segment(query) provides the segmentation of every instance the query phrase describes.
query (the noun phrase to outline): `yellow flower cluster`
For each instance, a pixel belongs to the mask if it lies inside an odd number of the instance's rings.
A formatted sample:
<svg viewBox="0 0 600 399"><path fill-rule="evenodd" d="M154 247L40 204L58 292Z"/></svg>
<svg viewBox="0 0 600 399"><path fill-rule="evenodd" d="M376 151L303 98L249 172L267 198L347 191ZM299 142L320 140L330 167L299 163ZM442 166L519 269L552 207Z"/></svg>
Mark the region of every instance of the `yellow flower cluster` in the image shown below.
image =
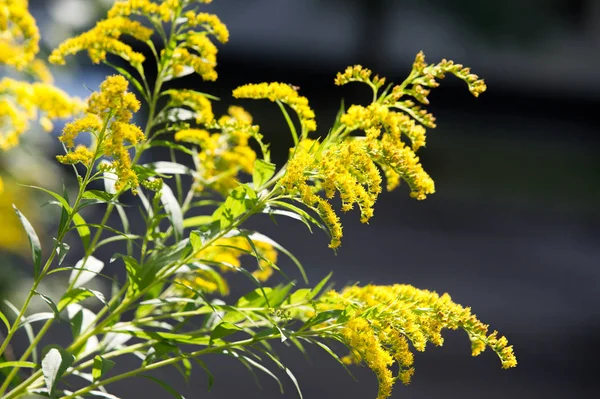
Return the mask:
<svg viewBox="0 0 600 399"><path fill-rule="evenodd" d="M167 22L172 18L172 14L174 10L168 7L172 1L166 2L162 4L158 4L150 0L123 0L121 1L117 1L108 12L108 17L113 18L120 16L127 17L133 14L150 16L148 15L154 15L160 18L163 22Z"/></svg>
<svg viewBox="0 0 600 399"><path fill-rule="evenodd" d="M175 133L175 140L199 145L201 149L199 156L199 183L198 190L211 189L225 196L239 184L238 176L241 171L251 175L256 158L256 154L249 144L249 139L258 132L258 127L252 125L252 117L240 107L229 107L229 114L222 117L216 122L209 124L210 128L220 129L220 133L211 133L203 129L185 129Z"/></svg>
<svg viewBox="0 0 600 399"><path fill-rule="evenodd" d="M387 186L388 190L394 189L399 183L401 178L407 182L411 190L411 196L418 199L425 199L427 195L435 192L434 182L424 170L419 162L419 158L415 155L415 151L425 145L425 129L406 114L390 110L388 106L378 103L373 103L366 107L355 105L351 106L339 121L351 131L358 129L366 131L366 140L369 156L381 166L387 178ZM402 140L402 135L409 139L412 145L408 147ZM383 128L384 134L380 134Z"/></svg>
<svg viewBox="0 0 600 399"><path fill-rule="evenodd" d="M170 96L171 105L175 107L180 107L184 106L189 108L196 113L196 124L206 124L211 123L214 119L211 101L203 94L192 90L169 90L168 93Z"/></svg>
<svg viewBox="0 0 600 399"><path fill-rule="evenodd" d="M130 123L134 113L140 109L140 103L132 93L128 92L128 82L122 75L114 75L107 78L100 86L100 91L93 93L87 101L86 115L66 125L59 139L64 143L68 150L73 148L78 135L85 132L89 132L95 141L91 149L79 145L74 151L70 151L66 155L57 157L60 162L71 164L81 162L90 168L96 153L113 159L113 162L102 166L103 170L110 170L119 177L114 187L118 190L131 188L134 193L139 181L137 175L133 170L129 147L135 145L144 139L144 134L138 126Z"/></svg>
<svg viewBox="0 0 600 399"><path fill-rule="evenodd" d="M187 48L177 48L173 53L172 66L173 76L179 76L182 74L186 67L190 67L206 81L214 81L217 79L218 75L215 69L216 63L216 48L209 39L204 36L204 38L202 47L193 47L205 53L196 54L192 53Z"/></svg>
<svg viewBox="0 0 600 399"><path fill-rule="evenodd" d="M132 47L118 39L123 35L129 35L140 41L148 41L154 32L140 23L121 16L114 17L98 22L94 28L76 37L68 39L59 45L59 47L52 52L49 58L50 62L57 64L65 64L65 56L72 55L87 49L89 56L94 63L99 63L105 60L108 52L119 56L130 62L134 66L140 66L145 59L142 53L134 51Z"/></svg>
<svg viewBox="0 0 600 399"><path fill-rule="evenodd" d="M209 38L208 35L212 35L219 41L223 43L227 42L229 38L229 33L226 27L216 15L205 13L197 13L194 11L189 11L184 14L187 21L187 28L191 29L183 36L183 41L173 52L173 58L171 68L174 76L178 76L182 74L186 67L190 67L206 81L212 81L216 80L218 76L216 70L218 49ZM192 30L198 26L203 27L205 31L200 32Z"/></svg>
<svg viewBox="0 0 600 399"><path fill-rule="evenodd" d="M362 67L361 65L353 65L355 66L350 66L343 72L338 73L334 81L336 85L343 85L347 84L351 82L361 82L366 83L373 86L377 89L384 85L386 80L385 78L382 78L376 75L371 79L372 72L370 69Z"/></svg>
<svg viewBox="0 0 600 399"><path fill-rule="evenodd" d="M359 207L361 212L361 222L367 223L373 215L373 207L377 198L381 191L381 177L377 167L366 151L365 141L349 140L339 142L324 148L315 141L306 139L298 145L292 158L288 164L286 173L279 182L287 192L293 195L299 195L303 203L315 209L328 227L331 235L330 248L336 248L341 244L342 228L339 219L328 201L315 193L324 189L325 197L329 199L333 198L336 192L340 195L343 211L350 211L356 203Z"/></svg>
<svg viewBox="0 0 600 399"><path fill-rule="evenodd" d="M303 131L307 133L316 130L316 124L314 111L310 108L307 98L299 95L297 91L293 86L283 83L269 83L249 84L238 87L233 92L233 96L237 98L268 99L273 102L280 102L286 104L296 112L300 120Z"/></svg>
<svg viewBox="0 0 600 399"><path fill-rule="evenodd" d="M273 267L276 263L278 258L278 254L275 248L271 244L256 240L252 240L254 249L246 237L232 237L220 238L213 244L196 255L200 263L205 263L208 265L219 266L221 271L234 271L242 267L242 262L241 258L245 255L258 256L258 269L251 274L260 281L263 282L269 279L273 273ZM226 282L216 276L209 270L196 269L186 275L182 276L180 280L195 289L201 291L211 293L217 290L225 294L229 291Z"/></svg>
<svg viewBox="0 0 600 399"><path fill-rule="evenodd" d="M63 91L51 85L44 83L31 83L4 78L0 82L0 119L1 123L0 138L0 149L7 150L17 145L19 141L19 136L29 128L29 122L39 119L43 127L48 131L52 130L52 120L67 118L79 113L83 107L82 103L79 99L70 97Z"/></svg>
<svg viewBox="0 0 600 399"><path fill-rule="evenodd" d="M424 104L429 104L427 97L429 90L424 87L434 88L440 85L435 79L443 79L446 73L450 73L467 83L470 92L477 97L487 89L485 82L476 75L471 73L470 68L464 66L460 64L456 64L452 61L444 59L439 64L427 64L423 52L419 52L416 57L414 62L412 71L408 79L404 82L404 86L412 85L412 88L403 90L397 89L396 96L403 94L407 94L414 97L418 101Z"/></svg>
<svg viewBox="0 0 600 399"><path fill-rule="evenodd" d="M40 35L35 20L29 12L27 0L3 0L0 4L0 64L4 64L12 66L21 71L32 62L39 50L39 45Z"/></svg>
<svg viewBox="0 0 600 399"><path fill-rule="evenodd" d="M214 36L219 42L223 43L227 43L229 40L229 32L226 26L216 15L207 13L197 13L193 11L190 11L185 14L188 24L191 27L202 26L206 31Z"/></svg>
<svg viewBox="0 0 600 399"><path fill-rule="evenodd" d="M397 379L408 385L414 371L413 367L413 357L408 342L418 351L424 351L428 342L438 346L443 345L442 329L463 329L469 336L473 344L472 356L478 356L487 346L499 356L503 368L511 368L516 366L517 362L512 349L505 337L498 338L498 332L488 333L488 327L476 318L469 309L453 302L448 294L440 296L434 292L423 290L407 285L381 286L370 285L362 287L349 287L340 292L331 291L322 297L317 305L320 310L347 309L353 314L341 329L341 336L351 350L351 355L344 359L348 362L365 362L377 375L379 382L379 399L390 397L393 382ZM395 362L398 366L398 375L394 377L390 368Z"/></svg>

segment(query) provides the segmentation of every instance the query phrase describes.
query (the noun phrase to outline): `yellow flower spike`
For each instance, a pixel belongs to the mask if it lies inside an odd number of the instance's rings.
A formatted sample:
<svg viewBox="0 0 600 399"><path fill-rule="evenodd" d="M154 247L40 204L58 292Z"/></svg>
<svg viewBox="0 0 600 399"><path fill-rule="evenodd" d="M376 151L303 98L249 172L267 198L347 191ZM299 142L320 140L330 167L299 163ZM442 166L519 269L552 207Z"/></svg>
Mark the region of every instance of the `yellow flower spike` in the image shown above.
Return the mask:
<svg viewBox="0 0 600 399"><path fill-rule="evenodd" d="M38 29L34 19L28 10L28 4L26 1L6 0L0 6L0 64L4 64L12 66L18 70L22 70L30 64L34 59L39 50L39 43L40 37Z"/></svg>
<svg viewBox="0 0 600 399"><path fill-rule="evenodd" d="M101 154L114 160L106 166L102 170L114 172L119 177L114 187L118 190L131 188L134 193L139 182L136 174L133 170L129 148L146 139L141 129L136 125L129 123L134 113L139 110L140 104L135 95L127 91L129 82L121 75L108 76L101 84L99 91L94 93L87 99L86 115L66 125L59 140L64 143L68 151L66 155L57 157L61 163L73 163L82 162L87 164L86 159L87 154L82 147L77 147L75 151L71 151L79 134L86 132L90 133L94 142L93 149L89 158L93 160L93 153L97 150Z"/></svg>
<svg viewBox="0 0 600 399"><path fill-rule="evenodd" d="M250 113L249 113L243 108L239 106L230 106L228 109L228 114L233 118L240 122L240 123L249 125L252 123L253 119Z"/></svg>
<svg viewBox="0 0 600 399"><path fill-rule="evenodd" d="M175 133L175 140L200 145L198 177L197 189L202 190L208 188L217 192L224 196L228 195L231 190L238 186L240 172L251 174L257 157L255 152L249 145L249 138L258 136L258 126L251 125L252 118L242 107L229 107L230 114L220 117L218 121L213 121L206 126L211 129L220 129L220 133L212 133L203 129L184 129ZM185 102L185 106L191 102Z"/></svg>
<svg viewBox="0 0 600 399"><path fill-rule="evenodd" d="M70 152L65 155L59 155L56 157L59 162L65 164L74 164L81 163L89 166L91 160L93 159L94 153L86 147L82 145L78 145L74 151Z"/></svg>
<svg viewBox="0 0 600 399"><path fill-rule="evenodd" d="M51 126L53 120L71 117L82 111L83 105L79 99L70 97L63 91L53 86L43 83L31 83L4 78L0 82L0 95L4 96L0 104L0 115L4 120L3 131L0 135L0 148L6 150L18 144L20 135L24 133L29 127L29 122L39 119L41 125L48 131Z"/></svg>
<svg viewBox="0 0 600 399"><path fill-rule="evenodd" d="M295 88L287 84L274 82L275 83L269 83L249 84L238 87L233 92L234 98L267 99L273 102L279 101L291 107L297 114L304 130L308 132L315 131L316 129L315 115L313 110L309 106L307 98L299 95Z"/></svg>
<svg viewBox="0 0 600 399"><path fill-rule="evenodd" d="M208 140L210 136L209 132L203 129L186 129L176 132L174 136L175 141L185 142L199 145L204 146Z"/></svg>
<svg viewBox="0 0 600 399"><path fill-rule="evenodd" d="M201 25L221 43L227 43L229 39L229 32L227 28L216 15L207 13L196 13L192 11L188 11L185 16L188 20L189 26L193 27Z"/></svg>
<svg viewBox="0 0 600 399"><path fill-rule="evenodd" d="M177 48L173 53L173 68L176 69L185 66L189 66L206 81L215 81L218 76L215 67L215 62L204 58L202 56L190 53L186 48ZM173 75L178 76L178 72Z"/></svg>
<svg viewBox="0 0 600 399"><path fill-rule="evenodd" d="M151 0L121 0L116 2L108 12L108 18L114 18L118 16L122 16L126 17L134 14L149 15L153 14L157 14L159 9L159 5Z"/></svg>
<svg viewBox="0 0 600 399"><path fill-rule="evenodd" d="M129 35L140 41L148 41L152 35L153 31L140 23L120 16L117 16L98 22L94 28L76 37L68 39L62 43L50 54L49 61L56 64L65 64L65 57L69 55L73 55L81 51L86 50L93 63L99 63L105 60L107 53L115 54L129 61L135 66L140 66L146 58L142 54L134 51L132 47L119 40L122 35Z"/></svg>
<svg viewBox="0 0 600 399"><path fill-rule="evenodd" d="M36 79L42 82L42 83L51 84L53 83L54 79L49 69L45 62L39 59L34 59L28 66L28 72Z"/></svg>
<svg viewBox="0 0 600 399"><path fill-rule="evenodd" d="M201 93L190 90L169 90L172 106L184 106L188 107L196 113L196 123L201 124L207 124L213 121L214 117L212 109L212 105L209 99Z"/></svg>
<svg viewBox="0 0 600 399"><path fill-rule="evenodd" d="M102 122L98 115L92 114L86 114L85 116L70 123L66 124L59 139L68 148L73 148L76 137L83 132L89 132L93 134L97 133L102 128Z"/></svg>
<svg viewBox="0 0 600 399"><path fill-rule="evenodd" d="M378 286L374 285L361 286L347 287L340 292L330 291L320 298L316 306L320 311L335 310L350 310L351 318L342 325L339 332L344 341L351 351L351 355L345 360L354 363L363 362L372 369L378 378L380 385L378 398L383 399L390 395L393 382L398 379L405 384L409 383L414 372L414 357L409 342L417 351L423 351L429 342L439 346L444 343L440 333L442 329L462 329L467 333L473 344L473 356L479 355L487 346L499 356L503 369L517 366L512 348L504 336L499 338L497 332L488 335L488 327L476 318L469 309L453 302L447 294L440 296L434 292L423 290L407 285ZM392 376L391 370L394 363L399 367L397 376Z"/></svg>

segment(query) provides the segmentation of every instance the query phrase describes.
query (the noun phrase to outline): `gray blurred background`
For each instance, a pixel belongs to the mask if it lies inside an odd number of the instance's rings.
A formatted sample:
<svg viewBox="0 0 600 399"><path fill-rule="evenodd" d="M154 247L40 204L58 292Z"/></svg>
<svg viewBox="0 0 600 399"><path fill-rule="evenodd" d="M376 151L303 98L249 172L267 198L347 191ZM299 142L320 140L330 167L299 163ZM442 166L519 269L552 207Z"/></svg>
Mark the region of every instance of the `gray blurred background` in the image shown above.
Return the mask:
<svg viewBox="0 0 600 399"><path fill-rule="evenodd" d="M520 366L509 371L501 370L497 359L488 351L477 359L470 358L468 339L463 334L448 331L446 345L416 356L416 373L411 387L396 386L393 398L600 398L596 365L600 354L600 186L599 132L600 80L600 0L584 0L217 0L206 9L218 14L231 30L231 42L220 49L218 82L207 84L190 77L178 83L220 96L223 101L214 107L223 113L230 102L231 89L246 82L281 81L295 84L310 99L323 133L334 118L342 97L347 103L368 101L368 91L359 86L334 87L334 73L358 62L399 83L409 71L414 55L422 49L432 63L447 58L466 64L486 80L489 90L476 101L462 83L449 77L430 97L439 128L428 131L428 145L419 155L436 182L437 193L421 203L409 198L406 186L381 196L372 223L361 226L355 213L344 215L345 238L337 256L327 249L327 238L321 234L310 235L301 224L283 220L275 227L267 218L250 221L250 225L271 235L301 258L313 283L333 269L336 286L354 282L383 284L404 283L451 294L455 301L472 307L477 315L507 336L515 347ZM302 385L304 398L375 398L377 382L368 369L355 367L356 383L327 354L311 349L309 362L292 349L282 348L280 352ZM217 382L210 393L206 393L206 376L198 369L183 394L193 398L294 398L294 385L286 383L286 392L282 397L275 382L261 375L262 390L257 389L252 377L240 364L228 359L208 358ZM72 33L86 28L102 15L112 1L88 0L30 0L49 49ZM282 162L291 143L283 118L273 103L237 102L251 111L272 145L275 159ZM60 85L85 97L87 91L81 83L95 88L107 71L82 58L79 66L57 70ZM133 380L114 385L109 391L123 398L163 398L169 395L146 380ZM173 370L159 371L176 386L185 386L179 375ZM3 275L15 274L15 260L0 264ZM292 265L283 261L282 266L297 278ZM63 333L60 328L53 339L64 340ZM239 293L246 288L240 279Z"/></svg>

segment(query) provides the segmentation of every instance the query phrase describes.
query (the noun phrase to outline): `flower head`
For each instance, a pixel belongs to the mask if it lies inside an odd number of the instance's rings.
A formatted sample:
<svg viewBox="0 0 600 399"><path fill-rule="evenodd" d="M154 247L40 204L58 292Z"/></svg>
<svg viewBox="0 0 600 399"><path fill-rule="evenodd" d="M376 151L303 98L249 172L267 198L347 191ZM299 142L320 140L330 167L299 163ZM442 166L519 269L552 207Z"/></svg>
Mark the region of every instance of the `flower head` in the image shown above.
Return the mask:
<svg viewBox="0 0 600 399"><path fill-rule="evenodd" d="M249 84L238 87L233 92L234 98L268 99L273 102L278 101L287 105L295 111L299 118L303 129L307 132L316 131L315 113L309 106L307 98L299 95L297 90L293 86L283 83L269 83Z"/></svg>

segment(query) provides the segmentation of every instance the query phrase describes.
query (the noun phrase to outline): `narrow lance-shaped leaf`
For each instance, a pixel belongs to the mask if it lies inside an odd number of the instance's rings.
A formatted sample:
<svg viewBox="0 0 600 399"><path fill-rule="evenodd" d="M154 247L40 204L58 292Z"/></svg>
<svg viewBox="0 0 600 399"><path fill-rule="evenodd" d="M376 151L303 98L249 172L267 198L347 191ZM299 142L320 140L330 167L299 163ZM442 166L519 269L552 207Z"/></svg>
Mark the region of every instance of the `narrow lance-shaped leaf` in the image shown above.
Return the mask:
<svg viewBox="0 0 600 399"><path fill-rule="evenodd" d="M34 264L34 275L36 278L39 277L41 270L41 258L42 254L41 245L39 238L36 233L33 227L26 217L13 205L13 207L23 226L28 237L32 252L32 256Z"/></svg>
<svg viewBox="0 0 600 399"><path fill-rule="evenodd" d="M69 283L72 284L73 288L77 288L82 286L92 280L97 274L101 272L104 267L104 262L103 262L92 256L80 260L76 263L75 267L71 274L69 279Z"/></svg>
<svg viewBox="0 0 600 399"><path fill-rule="evenodd" d="M53 396L54 388L66 370L70 367L74 360L74 356L58 346L54 346L47 352L42 361L42 371L45 383L51 397Z"/></svg>
<svg viewBox="0 0 600 399"><path fill-rule="evenodd" d="M52 299L45 295L37 291L34 291L34 293L42 298L43 301L46 302L53 312L56 320L60 319L59 318L59 311L56 304L52 301Z"/></svg>
<svg viewBox="0 0 600 399"><path fill-rule="evenodd" d="M180 239L183 234L183 216L181 208L177 200L170 187L165 184L161 190L161 201L164 207L165 212L168 216L172 223L175 234L176 239Z"/></svg>

